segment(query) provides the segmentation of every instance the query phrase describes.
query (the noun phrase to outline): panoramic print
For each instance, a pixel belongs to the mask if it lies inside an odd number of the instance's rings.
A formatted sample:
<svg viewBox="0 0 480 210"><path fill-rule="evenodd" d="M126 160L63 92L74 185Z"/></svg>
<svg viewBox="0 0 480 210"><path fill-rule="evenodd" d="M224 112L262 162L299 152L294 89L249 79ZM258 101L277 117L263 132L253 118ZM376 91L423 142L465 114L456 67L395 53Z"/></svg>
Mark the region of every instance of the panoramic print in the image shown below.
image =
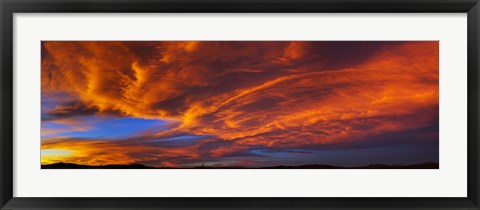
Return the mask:
<svg viewBox="0 0 480 210"><path fill-rule="evenodd" d="M41 157L41 169L439 169L439 42L435 41L41 41Z"/></svg>

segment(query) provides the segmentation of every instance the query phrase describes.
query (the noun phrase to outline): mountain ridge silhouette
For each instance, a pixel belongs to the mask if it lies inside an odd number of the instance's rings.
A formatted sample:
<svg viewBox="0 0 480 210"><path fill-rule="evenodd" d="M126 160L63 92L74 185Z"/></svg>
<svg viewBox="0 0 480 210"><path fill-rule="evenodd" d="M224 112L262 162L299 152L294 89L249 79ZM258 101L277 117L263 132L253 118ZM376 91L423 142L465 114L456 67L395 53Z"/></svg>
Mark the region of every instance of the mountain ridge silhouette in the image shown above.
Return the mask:
<svg viewBox="0 0 480 210"><path fill-rule="evenodd" d="M203 166L186 168L164 167L155 167L147 166L140 164L130 164L124 165L120 164L98 165L99 166L91 165L85 165L70 163L66 163L60 162L56 163L43 165L42 164L41 169L439 169L439 164L434 162L426 162L415 164L404 165L400 164L394 164L390 165L384 164L371 164L363 166L353 167L345 167L339 166L318 164L314 164L291 166L280 165L276 166L262 167L229 166Z"/></svg>

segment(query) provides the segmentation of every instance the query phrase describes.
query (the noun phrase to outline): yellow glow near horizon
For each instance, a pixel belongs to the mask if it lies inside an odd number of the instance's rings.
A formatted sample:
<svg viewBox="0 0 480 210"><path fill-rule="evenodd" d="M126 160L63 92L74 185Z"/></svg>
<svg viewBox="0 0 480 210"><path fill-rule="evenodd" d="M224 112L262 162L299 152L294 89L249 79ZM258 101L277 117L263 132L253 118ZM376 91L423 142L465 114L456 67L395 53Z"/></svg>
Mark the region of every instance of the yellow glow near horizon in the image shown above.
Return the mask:
<svg viewBox="0 0 480 210"><path fill-rule="evenodd" d="M69 150L59 149L42 149L41 152L41 163L44 164L48 164L55 163L62 159L70 156L73 155L73 151Z"/></svg>

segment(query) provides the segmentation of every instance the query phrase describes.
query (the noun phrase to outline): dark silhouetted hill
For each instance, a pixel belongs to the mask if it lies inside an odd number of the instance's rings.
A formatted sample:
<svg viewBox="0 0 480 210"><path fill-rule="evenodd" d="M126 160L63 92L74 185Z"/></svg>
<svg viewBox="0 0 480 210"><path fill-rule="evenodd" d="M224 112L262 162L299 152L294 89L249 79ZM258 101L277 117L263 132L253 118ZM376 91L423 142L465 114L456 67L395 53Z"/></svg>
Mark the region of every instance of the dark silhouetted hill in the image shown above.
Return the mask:
<svg viewBox="0 0 480 210"><path fill-rule="evenodd" d="M405 165L396 164L392 165L380 164L371 164L366 166L354 167L343 167L331 165L312 164L308 165L290 166L283 166L285 165L266 167L260 167L252 168L241 166L206 166L187 168L158 167L153 167L145 166L140 164L120 165L108 165L96 166L84 165L69 163L64 163L60 162L41 166L42 169L439 169L439 163L429 162L417 164Z"/></svg>
<svg viewBox="0 0 480 210"><path fill-rule="evenodd" d="M41 166L42 169L155 169L154 167L150 167L139 164L121 165L107 165L97 166L83 165L70 163L66 163L60 162L61 163L56 163L52 164L44 165Z"/></svg>
<svg viewBox="0 0 480 210"><path fill-rule="evenodd" d="M367 165L369 166L358 167L356 168L363 169L439 169L439 163L427 162L425 163L416 164L408 165L401 165L397 164L395 165L375 164Z"/></svg>
<svg viewBox="0 0 480 210"><path fill-rule="evenodd" d="M260 168L264 169L438 169L440 164L431 162L427 162L425 163L416 164L408 165L403 165L397 164L393 165L379 164L371 164L366 166L352 167L343 167L331 165L325 165L313 164L309 165L291 166L283 166L263 167Z"/></svg>
<svg viewBox="0 0 480 210"><path fill-rule="evenodd" d="M344 169L344 167L335 166L331 165L309 164L311 165L290 166L286 166L282 165L280 166L264 167L260 167L263 169Z"/></svg>

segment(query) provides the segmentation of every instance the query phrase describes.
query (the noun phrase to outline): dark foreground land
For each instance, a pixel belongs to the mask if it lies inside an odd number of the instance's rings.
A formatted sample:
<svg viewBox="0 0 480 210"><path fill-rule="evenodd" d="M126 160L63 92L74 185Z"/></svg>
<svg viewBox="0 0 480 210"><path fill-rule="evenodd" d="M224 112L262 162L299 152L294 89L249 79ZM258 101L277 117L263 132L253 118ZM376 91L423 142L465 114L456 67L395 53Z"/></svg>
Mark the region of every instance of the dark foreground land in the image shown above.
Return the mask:
<svg viewBox="0 0 480 210"><path fill-rule="evenodd" d="M188 168L157 167L153 167L145 166L140 164L120 165L106 165L98 166L82 165L70 163L64 163L60 162L41 166L42 169L439 169L439 164L437 163L429 162L417 164L407 165L395 165L375 164L371 164L366 166L352 167L344 167L329 165L322 165L316 164L310 165L288 166L279 166L265 167L251 168L239 166L223 167L211 167L207 166Z"/></svg>

